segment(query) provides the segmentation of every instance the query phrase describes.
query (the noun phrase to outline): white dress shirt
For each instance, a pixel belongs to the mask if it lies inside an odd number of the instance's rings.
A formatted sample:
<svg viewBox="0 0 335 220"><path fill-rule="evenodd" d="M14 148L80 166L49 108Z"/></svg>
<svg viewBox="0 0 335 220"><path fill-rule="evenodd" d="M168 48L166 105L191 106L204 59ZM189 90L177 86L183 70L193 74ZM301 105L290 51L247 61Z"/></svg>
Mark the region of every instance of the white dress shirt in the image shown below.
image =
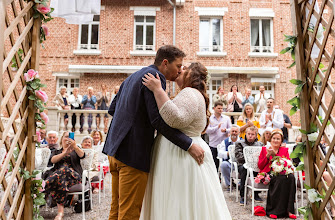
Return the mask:
<svg viewBox="0 0 335 220"><path fill-rule="evenodd" d="M262 135L266 127L272 127L273 129L277 129L277 128L281 129L284 125L284 119L282 111L278 109L272 109L274 110L270 113L271 115L272 120L269 120L266 124L266 115L268 110L265 110L263 111L259 120L260 126L259 133Z"/></svg>

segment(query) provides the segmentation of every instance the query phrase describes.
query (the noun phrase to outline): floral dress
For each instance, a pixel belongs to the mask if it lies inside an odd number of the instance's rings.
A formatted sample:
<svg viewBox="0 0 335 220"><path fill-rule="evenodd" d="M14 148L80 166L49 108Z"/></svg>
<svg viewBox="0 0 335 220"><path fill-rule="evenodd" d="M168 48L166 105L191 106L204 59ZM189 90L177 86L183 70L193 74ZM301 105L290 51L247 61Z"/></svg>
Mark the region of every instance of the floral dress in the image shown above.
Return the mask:
<svg viewBox="0 0 335 220"><path fill-rule="evenodd" d="M53 173L49 176L47 177L45 191L48 196L50 195L53 200L58 204L64 204L66 200L66 196L72 186L81 183L81 174L78 173L73 167L71 156L71 154L62 158L59 162L55 164L55 169ZM57 150L57 151L55 155L59 154L63 150Z"/></svg>

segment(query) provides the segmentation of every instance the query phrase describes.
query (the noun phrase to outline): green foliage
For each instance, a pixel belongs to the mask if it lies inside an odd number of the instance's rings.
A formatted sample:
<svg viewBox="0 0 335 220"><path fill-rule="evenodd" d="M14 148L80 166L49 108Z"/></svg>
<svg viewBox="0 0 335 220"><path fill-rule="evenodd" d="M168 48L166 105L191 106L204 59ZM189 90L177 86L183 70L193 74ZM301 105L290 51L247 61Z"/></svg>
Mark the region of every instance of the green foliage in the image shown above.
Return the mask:
<svg viewBox="0 0 335 220"><path fill-rule="evenodd" d="M280 54L290 53L292 58L295 61L287 68L290 68L294 66L296 64L295 59L295 49L297 41L297 37L295 36L288 35L284 35L284 41L289 43L289 46L280 51Z"/></svg>
<svg viewBox="0 0 335 220"><path fill-rule="evenodd" d="M291 160L292 159L295 158L299 158L301 162L302 160L303 162L303 157L305 150L305 142L300 142L302 143L298 143L296 147L292 152L290 155Z"/></svg>
<svg viewBox="0 0 335 220"><path fill-rule="evenodd" d="M19 58L20 64L23 62L23 50L20 48L17 52L17 54ZM18 65L15 55L14 55L11 61L12 61L12 63L11 67L16 68L18 68Z"/></svg>

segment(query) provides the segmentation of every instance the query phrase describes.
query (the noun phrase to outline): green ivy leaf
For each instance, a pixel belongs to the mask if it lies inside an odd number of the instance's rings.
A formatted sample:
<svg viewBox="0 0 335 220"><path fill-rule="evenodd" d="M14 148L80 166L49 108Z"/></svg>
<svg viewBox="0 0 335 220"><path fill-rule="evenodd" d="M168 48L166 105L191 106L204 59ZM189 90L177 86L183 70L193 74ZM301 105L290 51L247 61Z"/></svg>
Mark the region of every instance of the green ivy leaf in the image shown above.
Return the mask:
<svg viewBox="0 0 335 220"><path fill-rule="evenodd" d="M290 79L292 80L288 80L293 84L295 85L299 85L303 84L303 81L296 79Z"/></svg>
<svg viewBox="0 0 335 220"><path fill-rule="evenodd" d="M321 81L321 79L318 73L315 78L315 82L318 83L322 82Z"/></svg>
<svg viewBox="0 0 335 220"><path fill-rule="evenodd" d="M27 98L30 100L36 100L36 96L35 95L31 95Z"/></svg>
<svg viewBox="0 0 335 220"><path fill-rule="evenodd" d="M308 190L313 189L311 187L304 183L304 187Z"/></svg>
<svg viewBox="0 0 335 220"><path fill-rule="evenodd" d="M296 65L296 61L295 61L288 67L286 68L291 68Z"/></svg>
<svg viewBox="0 0 335 220"><path fill-rule="evenodd" d="M296 167L296 170L300 171L304 171L305 169L305 167L303 163L302 163Z"/></svg>
<svg viewBox="0 0 335 220"><path fill-rule="evenodd" d="M291 56L294 61L295 59L295 50L293 48L291 51Z"/></svg>
<svg viewBox="0 0 335 220"><path fill-rule="evenodd" d="M289 115L290 113L290 116L294 115L297 111L298 110L296 106L293 106L291 109Z"/></svg>
<svg viewBox="0 0 335 220"><path fill-rule="evenodd" d="M313 123L310 123L310 132L308 133L313 133L318 131L318 130L317 126Z"/></svg>
<svg viewBox="0 0 335 220"><path fill-rule="evenodd" d="M303 88L304 84L301 84L297 86L295 90L295 94L297 94L301 92Z"/></svg>
<svg viewBox="0 0 335 220"><path fill-rule="evenodd" d="M280 54L284 54L288 52L292 49L291 47L287 47L285 48L280 51Z"/></svg>
<svg viewBox="0 0 335 220"><path fill-rule="evenodd" d="M305 130L301 129L298 130L303 134L307 134L306 135L309 133Z"/></svg>
<svg viewBox="0 0 335 220"><path fill-rule="evenodd" d="M302 153L304 148L305 147L303 143L299 143L290 155L290 158L298 158L300 153Z"/></svg>
<svg viewBox="0 0 335 220"><path fill-rule="evenodd" d="M46 202L44 198L36 198L33 200L35 205L42 205L46 204Z"/></svg>

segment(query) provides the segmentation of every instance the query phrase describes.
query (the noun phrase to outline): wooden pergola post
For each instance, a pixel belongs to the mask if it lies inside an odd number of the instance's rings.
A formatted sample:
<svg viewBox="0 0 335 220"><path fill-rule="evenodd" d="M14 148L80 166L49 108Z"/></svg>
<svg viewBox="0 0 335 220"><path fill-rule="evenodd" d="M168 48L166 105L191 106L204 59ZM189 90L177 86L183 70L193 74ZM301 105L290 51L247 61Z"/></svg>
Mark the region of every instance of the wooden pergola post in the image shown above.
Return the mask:
<svg viewBox="0 0 335 220"><path fill-rule="evenodd" d="M0 91L2 91L2 80L3 66L3 62L4 56L3 58L4 50L4 35L3 33L5 29L5 18L6 8L5 1L1 1L0 4L0 30L2 34L0 34L0 69L0 79L1 77L0 84ZM1 102L1 95L0 97L0 104ZM0 134L0 138L2 135L3 134Z"/></svg>
<svg viewBox="0 0 335 220"><path fill-rule="evenodd" d="M293 35L297 36L297 42L295 50L296 71L297 77L300 81L306 82L307 78L307 71L305 68L305 63L304 44L302 24L302 16L300 12L299 0L290 0L291 7L291 11L293 31ZM310 128L310 122L311 117L309 109L309 105L310 101L308 98L308 83L306 83L300 95L300 111L301 125L301 129L308 131ZM310 175L306 175L306 184L315 189L315 179L309 177L314 176L314 162L313 158L315 158L313 154L313 150L310 145L306 135L302 135L303 141L306 141L306 155L304 156L305 166L305 172ZM316 206L312 203L312 208L313 216L309 217L317 220L316 215L317 211Z"/></svg>
<svg viewBox="0 0 335 220"><path fill-rule="evenodd" d="M35 167L35 156L36 140L34 140L36 133L36 128L35 117L36 109L34 105L34 101L29 100L28 109L28 125L27 123L28 131L28 143L26 155L26 165L27 169L30 173L30 174L34 171ZM40 37L41 19L35 19L33 24L32 35L32 50L31 63L30 68L38 71L39 67L40 49ZM33 200L31 196L31 178L25 182L25 195L26 201L25 199L24 219L31 220L33 215Z"/></svg>

